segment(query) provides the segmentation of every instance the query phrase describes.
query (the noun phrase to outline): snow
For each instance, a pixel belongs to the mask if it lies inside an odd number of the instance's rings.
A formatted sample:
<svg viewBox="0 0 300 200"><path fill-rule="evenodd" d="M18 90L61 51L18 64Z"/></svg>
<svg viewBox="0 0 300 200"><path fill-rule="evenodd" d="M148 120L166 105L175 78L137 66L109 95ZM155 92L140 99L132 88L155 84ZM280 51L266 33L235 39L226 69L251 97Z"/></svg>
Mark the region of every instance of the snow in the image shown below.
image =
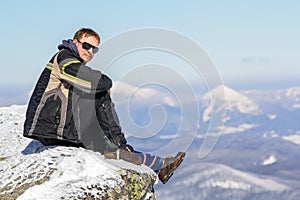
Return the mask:
<svg viewBox="0 0 300 200"><path fill-rule="evenodd" d="M155 89L144 86L136 87L124 82L115 82L112 89L112 98L115 99L116 103L128 103L128 101L133 100L137 103L144 104L146 104L150 102L161 102L169 106L173 107L178 105L177 101L169 95L161 91L159 91Z"/></svg>
<svg viewBox="0 0 300 200"><path fill-rule="evenodd" d="M260 111L259 105L249 98L234 90L225 86L218 86L210 91L210 92L203 95L201 99L206 102L210 102L212 96L218 97L217 99L216 97L217 104L222 104L222 102L226 104L226 111L233 111L231 112L237 111L240 113L252 115L256 116L262 113L261 109ZM213 109L212 104L210 104L205 110L202 118L203 122L207 122L210 118L210 114L212 113ZM225 102L222 98L222 91L226 92L225 93Z"/></svg>
<svg viewBox="0 0 300 200"><path fill-rule="evenodd" d="M277 161L276 157L273 155L271 155L261 163L263 164L261 165L265 166L275 164Z"/></svg>
<svg viewBox="0 0 300 200"><path fill-rule="evenodd" d="M14 105L10 107L1 107L0 110L0 138L1 142L0 151L0 157L6 157L14 155L17 151L22 151L27 145L30 141L22 137L22 133L25 114L26 110L26 106L23 105L21 106Z"/></svg>
<svg viewBox="0 0 300 200"><path fill-rule="evenodd" d="M296 134L296 135L283 136L282 138L285 140L292 142L298 145L300 145L300 134Z"/></svg>
<svg viewBox="0 0 300 200"><path fill-rule="evenodd" d="M189 162L185 162L168 183L168 188L164 187L161 191L175 196L183 192L173 192L180 187L184 189L199 190L205 193L211 189L214 191L223 190L225 195L233 191L241 190L250 195L262 192L270 193L270 197L274 192L283 194L287 191L299 188L299 181L292 176L299 177L299 160L292 161L294 155L298 156L300 141L300 132L297 119L299 115L300 95L300 87L280 90L264 91L259 90L246 92L238 91L225 87L226 100L227 120L222 129L224 134L248 132L244 135L261 134L263 141L252 140L239 143L242 150L248 145L253 149L253 153L249 152L244 155L256 166L245 164L233 155L238 149L232 149L233 154L215 161L220 163L207 164L204 160L199 162L194 159ZM18 174L23 173L29 174L31 169L42 170L55 169L48 182L39 186L35 186L27 191L18 199L24 199L41 195L45 200L55 198L54 194L59 193L71 196L80 191L72 190L72 185L79 185L84 181L95 186L97 182L99 187L105 187L112 188L121 183L119 169L124 168L149 172L148 167L131 165L123 161L107 160L97 153L75 148L40 148L37 153L24 156L21 152L27 148L32 140L22 137L22 131L26 106L15 106L0 108L0 159L6 158L0 162L0 169L5 170L7 165L16 166L14 175L0 172L0 186L8 183L4 180L9 176L13 179L18 179ZM124 94L132 90L132 97L145 101L149 99L158 101L176 107L178 102L168 97L162 92L145 88L126 88ZM208 122L213 109L210 105L211 101L211 93L199 97L203 110L202 120ZM170 140L178 137L178 134L162 134L159 139ZM280 173L275 175L263 174L264 170L274 168L279 169ZM243 170L238 170L228 165L228 160L233 162L237 166L242 166ZM283 147L275 145L272 141L277 141L282 139L288 141L284 143ZM252 167L258 170L263 169L263 173L252 173L247 169ZM204 134L197 134L197 138L201 139L205 138L205 130L198 130ZM35 156L39 156L40 162L30 163L30 162ZM30 167L19 165L19 163L29 163ZM221 87L210 92L220 93ZM279 162L284 157L288 162ZM106 181L106 185L98 183L104 180ZM235 135L227 135L224 137L236 137ZM226 144L226 148L231 148L230 144ZM172 187L172 181L178 185ZM280 156L277 152L285 152ZM58 153L63 155L55 158ZM291 165L294 171L288 169ZM289 135L283 136L287 131ZM238 137L244 137L241 133ZM263 146L270 144L274 146ZM217 100L222 102L222 98ZM259 155L254 153L259 151ZM129 99L120 99L124 101ZM288 117L286 121L282 120Z"/></svg>
<svg viewBox="0 0 300 200"><path fill-rule="evenodd" d="M213 163L206 163L202 162L200 167L197 163L185 168L181 171L181 175L185 178L181 181L177 183L177 186L182 185L186 188L194 187L192 186L196 185L200 190L205 190L205 188L210 188L212 187L226 189L231 189L238 190L236 189L251 191L257 190L272 191L284 191L290 188L286 185L273 180L268 177L261 177L255 174L247 172L240 171L225 165ZM193 175L189 174L193 170Z"/></svg>
<svg viewBox="0 0 300 200"><path fill-rule="evenodd" d="M177 106L177 104L175 100L169 96L167 96L163 98L163 101L165 104L170 106L173 107Z"/></svg>
<svg viewBox="0 0 300 200"><path fill-rule="evenodd" d="M169 135L162 135L161 134L160 139L174 139L179 136L176 134L171 134Z"/></svg>
<svg viewBox="0 0 300 200"><path fill-rule="evenodd" d="M280 136L275 132L277 131L272 130L271 132L265 133L262 135L262 137L267 139L268 138L277 138Z"/></svg>
<svg viewBox="0 0 300 200"><path fill-rule="evenodd" d="M300 87L295 87L291 88L288 88L286 92L285 91L285 96L295 100L297 102L299 102L300 100Z"/></svg>
<svg viewBox="0 0 300 200"><path fill-rule="evenodd" d="M292 110L299 109L300 107L300 87L292 87L294 88L289 88L285 91L284 95L285 99L287 99L290 103L291 101L290 105L286 104L286 107L290 109L288 110Z"/></svg>
<svg viewBox="0 0 300 200"><path fill-rule="evenodd" d="M250 129L257 127L258 126L254 124L250 124L244 123L246 124L241 124L236 127L223 126L222 129L222 134L231 134L236 133L243 132Z"/></svg>
<svg viewBox="0 0 300 200"><path fill-rule="evenodd" d="M19 185L21 180L23 184L40 180L41 176L44 176L46 172L53 170L53 172L50 176L49 180L40 185L35 185L24 192L17 200L33 200L38 199L49 200L58 199L61 197L70 198L75 195L83 193L81 187L89 185L97 186L97 188L91 188L90 192L99 193L98 187L107 189L114 188L118 185L124 184L120 172L124 169L128 169L138 171L144 173L154 173L151 169L143 165L139 166L120 160L107 160L100 153L80 148L56 146L45 147L38 141L29 139L22 136L23 125L25 116L26 106L15 106L0 108L0 138L1 142L0 151L0 158L4 158L0 163L1 174L0 175L0 189L8 184ZM12 167L14 171L9 171ZM32 179L28 180L29 175ZM11 183L12 179L16 182ZM5 193L10 191L1 191Z"/></svg>
<svg viewBox="0 0 300 200"><path fill-rule="evenodd" d="M248 185L250 184L253 186L251 187L258 186L267 190L272 191L280 191L284 190L289 188L288 187L275 181L258 177L257 177L253 174L247 173L240 171L227 167L223 166L223 170L226 170L232 173L232 177L237 177L242 178L242 179L244 183L242 185L240 181L238 182L242 189L243 188L248 188ZM236 184L232 184L232 186L236 187ZM225 181L225 182L223 181L223 183L229 183Z"/></svg>
<svg viewBox="0 0 300 200"><path fill-rule="evenodd" d="M250 190L251 186L250 184L247 184L243 182L232 181L230 180L227 180L223 181L216 181L211 183L211 187L217 187L227 189L235 189Z"/></svg>
<svg viewBox="0 0 300 200"><path fill-rule="evenodd" d="M300 87L292 87L286 89L260 90L244 91L243 93L261 102L265 102L267 106L268 105L276 105L280 107L282 107L290 111L295 110L300 108Z"/></svg>
<svg viewBox="0 0 300 200"><path fill-rule="evenodd" d="M271 120L277 119L275 118L278 117L274 114L270 114L266 116Z"/></svg>
<svg viewBox="0 0 300 200"><path fill-rule="evenodd" d="M119 168L104 161L104 159L101 155L94 152L87 151L83 151L79 149L74 148L70 148L65 157L58 164L54 173L50 176L50 180L41 185L37 185L28 189L27 191L18 198L19 200L38 199L43 199L48 200L55 199L59 199L59 197L68 196L70 197L82 193L81 187L88 185L97 185L100 187L114 188L117 186L118 182L122 182L122 180L118 173ZM66 148L62 147L50 151L57 151L61 150L66 154ZM37 160L41 156L46 156L42 154L35 157ZM51 152L47 152L47 156L51 156ZM76 190L72 189L76 187ZM94 192L99 192L95 190ZM56 153L53 155L57 155Z"/></svg>

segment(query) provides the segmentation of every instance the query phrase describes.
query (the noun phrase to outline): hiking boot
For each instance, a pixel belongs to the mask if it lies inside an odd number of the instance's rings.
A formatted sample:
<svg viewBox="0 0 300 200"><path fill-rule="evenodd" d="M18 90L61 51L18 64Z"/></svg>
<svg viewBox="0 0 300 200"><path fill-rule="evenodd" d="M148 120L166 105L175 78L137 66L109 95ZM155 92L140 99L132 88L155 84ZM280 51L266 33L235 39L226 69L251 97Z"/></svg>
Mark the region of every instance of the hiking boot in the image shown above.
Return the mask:
<svg viewBox="0 0 300 200"><path fill-rule="evenodd" d="M158 174L159 180L164 184L170 179L173 174L174 170L180 165L184 158L185 154L184 152L179 152L175 157L169 156L171 157L166 157L164 161L163 165L159 171Z"/></svg>
<svg viewBox="0 0 300 200"><path fill-rule="evenodd" d="M138 165L142 164L142 159L134 154L134 152L131 152L127 150L120 149L114 152L106 150L104 152L104 156L109 159L121 159L134 164Z"/></svg>

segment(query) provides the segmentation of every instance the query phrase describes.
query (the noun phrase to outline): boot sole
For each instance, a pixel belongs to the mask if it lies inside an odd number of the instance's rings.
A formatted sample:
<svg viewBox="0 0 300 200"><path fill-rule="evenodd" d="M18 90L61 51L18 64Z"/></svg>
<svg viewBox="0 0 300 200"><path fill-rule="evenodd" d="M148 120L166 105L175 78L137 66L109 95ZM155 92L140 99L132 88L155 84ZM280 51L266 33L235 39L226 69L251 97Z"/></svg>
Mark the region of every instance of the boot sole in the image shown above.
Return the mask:
<svg viewBox="0 0 300 200"><path fill-rule="evenodd" d="M170 173L162 182L164 185L167 181L168 182L169 179L173 176L174 172Z"/></svg>
<svg viewBox="0 0 300 200"><path fill-rule="evenodd" d="M166 176L163 176L165 177L161 179L161 182L164 184L171 178L174 172L182 162L185 156L185 153L184 152L180 152L176 155L177 156L175 157L180 156L180 161L179 159L177 163L175 163L175 165Z"/></svg>

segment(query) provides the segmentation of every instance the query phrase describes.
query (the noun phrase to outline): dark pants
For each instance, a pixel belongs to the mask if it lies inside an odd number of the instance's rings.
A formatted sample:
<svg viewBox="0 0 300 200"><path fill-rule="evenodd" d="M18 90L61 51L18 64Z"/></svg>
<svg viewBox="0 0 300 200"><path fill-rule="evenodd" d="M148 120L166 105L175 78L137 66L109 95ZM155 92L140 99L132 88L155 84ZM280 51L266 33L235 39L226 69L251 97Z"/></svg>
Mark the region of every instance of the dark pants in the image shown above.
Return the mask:
<svg viewBox="0 0 300 200"><path fill-rule="evenodd" d="M92 150L103 152L105 148L113 152L119 148L125 148L127 143L123 133L122 134L121 129L117 115L115 111L114 106L108 93L103 91L102 93L92 94L86 94L78 96L78 100L75 105L73 110L78 113L79 119L75 120L76 122L76 127L79 132L80 139L85 147Z"/></svg>
<svg viewBox="0 0 300 200"><path fill-rule="evenodd" d="M75 119L76 127L79 133L80 140L82 141L82 144L76 144L59 140L47 141L43 144L50 143L49 145L59 145L81 147L91 150L103 153L104 150L115 151L118 149L125 149L127 142L124 135L121 130L118 117L116 112L112 101L109 94L106 91L101 93L93 94L76 95L72 97L79 100L73 106L73 112L75 116L79 116L78 119ZM153 155L142 153L143 152L134 151L135 155L141 158L144 164L152 169L156 172L158 172L163 164L163 158Z"/></svg>

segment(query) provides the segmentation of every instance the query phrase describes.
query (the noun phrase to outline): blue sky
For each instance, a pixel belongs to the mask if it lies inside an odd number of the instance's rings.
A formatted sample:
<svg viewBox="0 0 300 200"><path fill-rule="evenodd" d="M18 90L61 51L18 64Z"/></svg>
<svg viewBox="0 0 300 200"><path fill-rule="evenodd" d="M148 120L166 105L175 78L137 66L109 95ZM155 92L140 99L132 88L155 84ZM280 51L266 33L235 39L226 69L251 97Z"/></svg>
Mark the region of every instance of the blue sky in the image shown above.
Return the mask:
<svg viewBox="0 0 300 200"><path fill-rule="evenodd" d="M0 2L1 31L1 45L0 54L2 59L0 86L0 105L21 104L27 103L28 98L27 94L33 87L40 73L47 62L56 51L57 45L64 39L71 38L76 30L82 27L91 27L99 33L103 41L121 33L134 29L146 27L154 27L174 30L189 37L201 45L207 52L216 65L225 84L236 89L271 88L283 88L298 85L300 76L300 65L298 61L300 50L300 1L293 0L281 1L277 0L251 1L226 0L222 1L212 0L187 1L171 0L161 1L157 0L147 1L110 1L90 0L86 1L68 0L35 1L31 0L23 1L12 0Z"/></svg>

